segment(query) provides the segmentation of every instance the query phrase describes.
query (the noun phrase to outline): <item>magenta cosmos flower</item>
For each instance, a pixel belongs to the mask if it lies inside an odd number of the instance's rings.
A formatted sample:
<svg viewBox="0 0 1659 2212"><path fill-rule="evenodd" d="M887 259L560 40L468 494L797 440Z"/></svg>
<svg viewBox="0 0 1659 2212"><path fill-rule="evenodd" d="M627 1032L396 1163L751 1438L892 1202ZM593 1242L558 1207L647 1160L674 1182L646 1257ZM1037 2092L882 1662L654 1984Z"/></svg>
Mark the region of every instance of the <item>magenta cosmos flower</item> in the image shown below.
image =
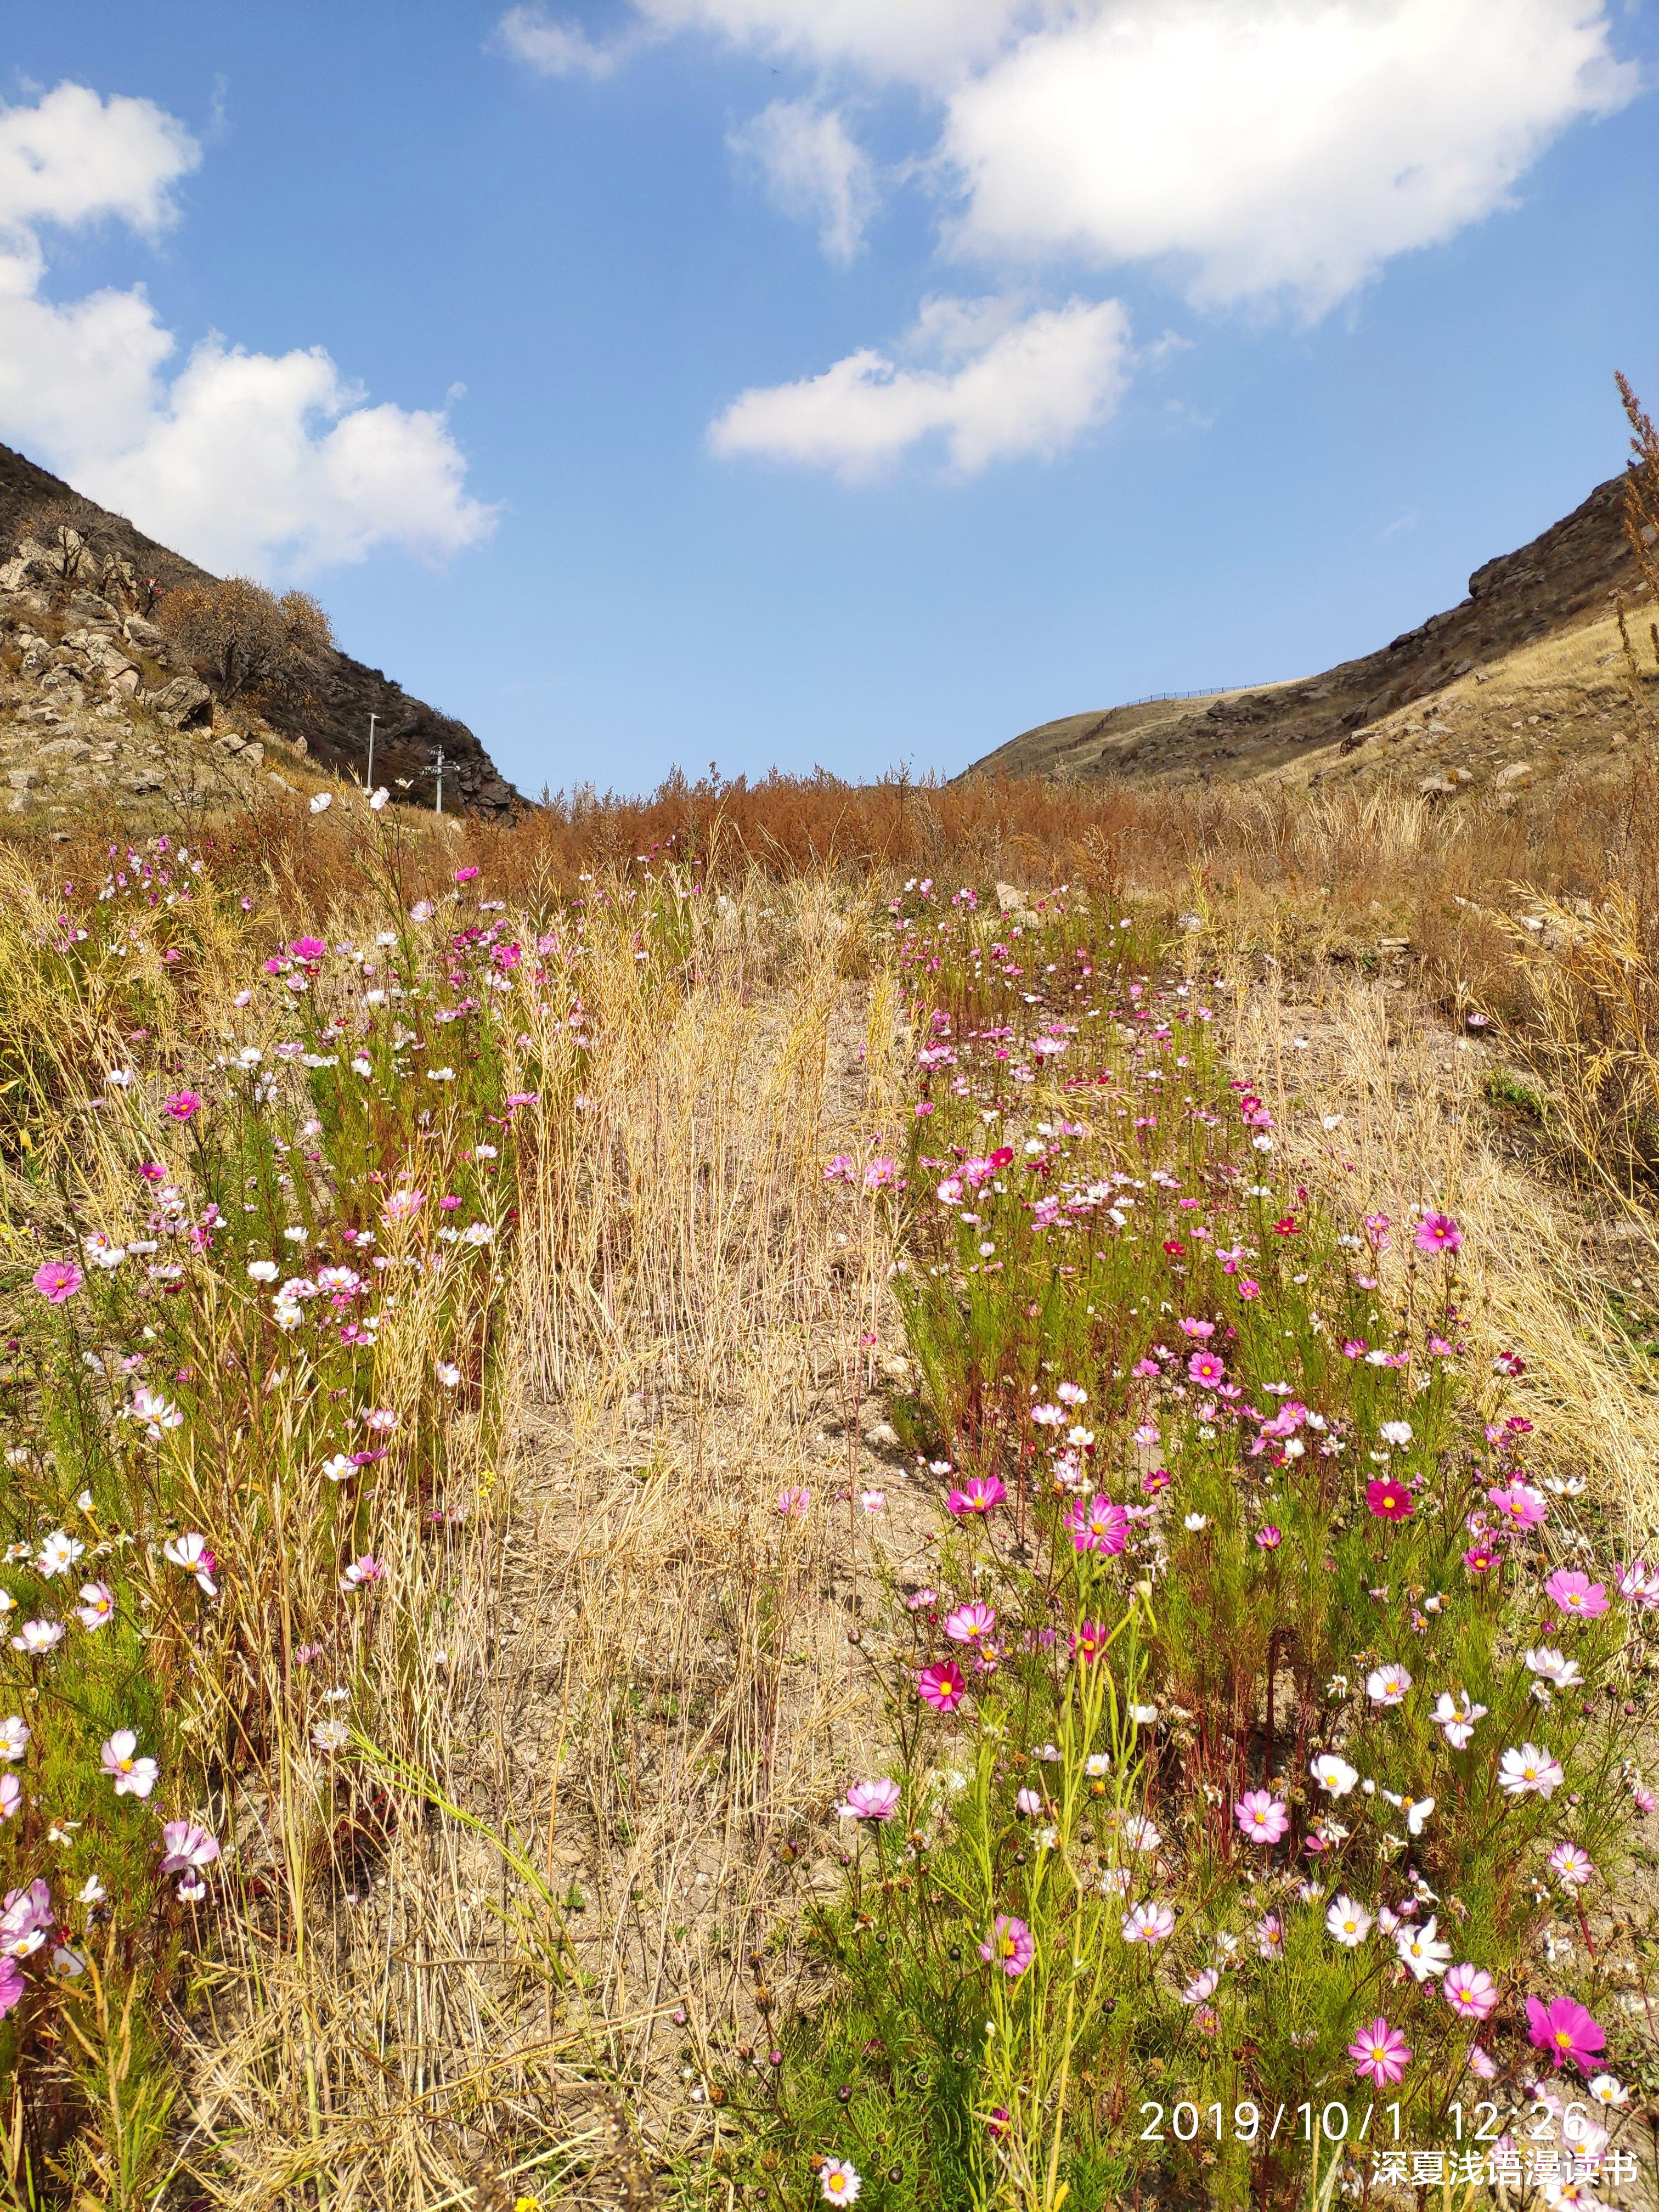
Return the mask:
<svg viewBox="0 0 1659 2212"><path fill-rule="evenodd" d="M55 1305L63 1304L82 1286L84 1277L80 1267L72 1261L53 1261L44 1264L35 1271L32 1279L37 1291Z"/></svg>
<svg viewBox="0 0 1659 2212"><path fill-rule="evenodd" d="M1012 1916L997 1915L990 1936L979 1948L980 1956L988 1963L1000 1966L1009 1978L1018 1978L1029 1968L1035 1954L1035 1943L1030 1929L1024 1921Z"/></svg>
<svg viewBox="0 0 1659 2212"><path fill-rule="evenodd" d="M839 1816L881 1824L890 1819L897 1813L901 1796L900 1785L889 1778L855 1781L848 1786L845 1801L836 1808Z"/></svg>
<svg viewBox="0 0 1659 2212"><path fill-rule="evenodd" d="M1211 1352L1205 1351L1194 1354L1188 1361L1188 1372L1191 1380L1206 1389L1214 1388L1224 1380L1226 1372L1224 1362Z"/></svg>
<svg viewBox="0 0 1659 2212"><path fill-rule="evenodd" d="M1511 1528L1522 1532L1539 1525L1545 1520L1547 1510L1547 1502L1541 1493L1527 1484L1517 1480L1506 1486L1489 1489L1486 1494L1488 1502L1495 1507Z"/></svg>
<svg viewBox="0 0 1659 2212"><path fill-rule="evenodd" d="M1584 1574L1576 1571L1559 1570L1545 1582L1545 1593L1565 1617L1589 1620L1598 1617L1608 1610L1608 1601L1603 1583L1591 1583Z"/></svg>
<svg viewBox="0 0 1659 2212"><path fill-rule="evenodd" d="M1258 1548L1266 1551L1277 1549L1282 1542L1282 1532L1275 1524L1267 1524L1255 1532L1254 1541Z"/></svg>
<svg viewBox="0 0 1659 2212"><path fill-rule="evenodd" d="M1527 1997L1528 2038L1534 2045L1548 2052L1556 2069L1569 2061L1587 2075L1594 2060L1605 2046L1605 2033L1583 2006L1565 1996L1553 1999L1547 2005L1534 1996Z"/></svg>
<svg viewBox="0 0 1659 2212"><path fill-rule="evenodd" d="M1127 1514L1123 1507L1104 1498L1096 1497L1086 1504L1080 1500L1066 1513L1066 1522L1078 1552L1097 1551L1111 1556L1121 1553L1126 1546L1128 1528Z"/></svg>
<svg viewBox="0 0 1659 2212"><path fill-rule="evenodd" d="M1443 1212L1431 1212L1425 1215L1417 1231L1414 1241L1419 1250L1427 1253L1456 1253L1463 1241L1461 1228L1453 1218Z"/></svg>
<svg viewBox="0 0 1659 2212"><path fill-rule="evenodd" d="M800 1518L809 1510L811 1504L811 1492L807 1487L797 1486L785 1488L779 1495L776 1504L776 1511L785 1519Z"/></svg>
<svg viewBox="0 0 1659 2212"><path fill-rule="evenodd" d="M965 1696L966 1684L960 1669L952 1662L942 1662L921 1669L918 1678L918 1695L939 1712L948 1713L955 1711Z"/></svg>
<svg viewBox="0 0 1659 2212"><path fill-rule="evenodd" d="M1499 1994L1490 1973L1467 1962L1453 1967L1446 1975L1442 1989L1446 2002L1460 2017L1479 2023L1486 2021L1496 2007Z"/></svg>
<svg viewBox="0 0 1659 2212"><path fill-rule="evenodd" d="M1402 1482L1383 1480L1374 1480L1368 1483L1366 1495L1369 1510L1374 1516L1391 1521L1398 1521L1411 1516L1414 1510L1414 1502L1409 1488Z"/></svg>
<svg viewBox="0 0 1659 2212"><path fill-rule="evenodd" d="M974 1476L963 1487L951 1489L946 1499L947 1509L952 1515L988 1514L1006 1498L1006 1486L998 1476Z"/></svg>
<svg viewBox="0 0 1659 2212"><path fill-rule="evenodd" d="M1413 2055L1401 2032L1390 2027L1385 2017L1378 2016L1348 2045L1348 2054L1354 2062L1357 2078L1370 2080L1377 2087L1395 2086L1401 2080Z"/></svg>
<svg viewBox="0 0 1659 2212"><path fill-rule="evenodd" d="M188 1122L201 1109L203 1102L200 1095L190 1090L182 1090L166 1097L163 1109L169 1117L181 1123Z"/></svg>
<svg viewBox="0 0 1659 2212"><path fill-rule="evenodd" d="M1288 1830L1289 1818L1285 1804L1265 1790L1248 1792L1235 1806L1235 1817L1241 1830L1249 1840L1270 1845L1276 1843Z"/></svg>
<svg viewBox="0 0 1659 2212"><path fill-rule="evenodd" d="M1073 1654L1080 1665L1092 1664L1107 1648L1109 1641L1109 1632L1104 1625L1085 1620L1073 1634L1071 1643Z"/></svg>

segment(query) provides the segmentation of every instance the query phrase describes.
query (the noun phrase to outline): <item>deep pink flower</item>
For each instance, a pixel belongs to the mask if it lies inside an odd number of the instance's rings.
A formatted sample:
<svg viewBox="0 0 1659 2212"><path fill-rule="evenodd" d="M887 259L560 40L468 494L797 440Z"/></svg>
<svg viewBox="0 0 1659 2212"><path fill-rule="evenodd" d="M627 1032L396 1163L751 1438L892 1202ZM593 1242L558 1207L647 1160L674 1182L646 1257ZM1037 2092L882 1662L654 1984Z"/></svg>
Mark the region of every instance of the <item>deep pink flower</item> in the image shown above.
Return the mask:
<svg viewBox="0 0 1659 2212"><path fill-rule="evenodd" d="M1109 1632L1105 1626L1085 1620L1073 1634L1071 1643L1073 1654L1080 1664L1091 1664L1103 1653L1109 1641Z"/></svg>
<svg viewBox="0 0 1659 2212"><path fill-rule="evenodd" d="M1354 2061L1357 2078L1370 2080L1377 2087L1395 2086L1401 2080L1413 2055L1401 2031L1391 2027L1385 2017L1378 2016L1348 2045L1348 2054Z"/></svg>
<svg viewBox="0 0 1659 2212"><path fill-rule="evenodd" d="M201 1108L203 1102L199 1094L189 1090L182 1090L167 1097L164 1102L164 1110L170 1117L181 1123L187 1122Z"/></svg>
<svg viewBox="0 0 1659 2212"><path fill-rule="evenodd" d="M1541 1523L1547 1516L1547 1506L1542 1493L1518 1480L1505 1486L1489 1489L1486 1494L1488 1502L1497 1508L1508 1524L1518 1531L1526 1531Z"/></svg>
<svg viewBox="0 0 1659 2212"><path fill-rule="evenodd" d="M955 1711L965 1696L966 1684L960 1670L953 1662L940 1662L922 1669L918 1677L918 1692L921 1698L939 1711L948 1713Z"/></svg>
<svg viewBox="0 0 1659 2212"><path fill-rule="evenodd" d="M1155 1496L1171 1486L1173 1477L1166 1468L1158 1468L1150 1471L1142 1477L1142 1487L1144 1492Z"/></svg>
<svg viewBox="0 0 1659 2212"><path fill-rule="evenodd" d="M1490 1974L1468 1962L1449 1969L1442 1985L1445 2000L1461 2018L1483 2023L1495 2008L1498 2000L1498 1990Z"/></svg>
<svg viewBox="0 0 1659 2212"><path fill-rule="evenodd" d="M313 963L320 961L326 956L327 945L318 938L307 936L293 940L289 949L293 957L302 962Z"/></svg>
<svg viewBox="0 0 1659 2212"><path fill-rule="evenodd" d="M18 2004L26 1992L27 1983L15 1959L8 1954L0 1957L0 2020Z"/></svg>
<svg viewBox="0 0 1659 2212"><path fill-rule="evenodd" d="M1463 1241L1462 1230L1453 1218L1443 1212L1431 1212L1425 1215L1416 1233L1414 1241L1418 1249L1426 1253L1456 1253Z"/></svg>
<svg viewBox="0 0 1659 2212"><path fill-rule="evenodd" d="M999 1476L973 1476L963 1487L951 1490L946 1500L947 1510L954 1515L987 1514L1006 1498L1006 1486Z"/></svg>
<svg viewBox="0 0 1659 2212"><path fill-rule="evenodd" d="M1235 1817L1243 1833L1249 1840L1270 1845L1277 1843L1288 1830L1289 1818L1285 1802L1266 1790L1247 1792L1235 1806Z"/></svg>
<svg viewBox="0 0 1659 2212"><path fill-rule="evenodd" d="M997 1915L990 1937L979 1947L980 1956L988 1963L1000 1966L1010 1978L1018 1978L1029 1968L1035 1954L1035 1942L1027 1923L1017 1917L1006 1915Z"/></svg>
<svg viewBox="0 0 1659 2212"><path fill-rule="evenodd" d="M1547 1579L1544 1586L1546 1594L1565 1617L1586 1620L1596 1618L1608 1610L1608 1601L1603 1583L1591 1583L1583 1573L1563 1569L1559 1570Z"/></svg>
<svg viewBox="0 0 1659 2212"><path fill-rule="evenodd" d="M1255 1533L1254 1540L1258 1548L1267 1551L1277 1549L1282 1542L1282 1532L1275 1524L1266 1524Z"/></svg>
<svg viewBox="0 0 1659 2212"><path fill-rule="evenodd" d="M73 1261L53 1261L44 1264L35 1271L32 1279L35 1290L53 1304L62 1304L82 1286L84 1277L82 1269Z"/></svg>
<svg viewBox="0 0 1659 2212"><path fill-rule="evenodd" d="M1534 2045L1548 2052L1556 2069L1569 2060L1588 2075L1592 2063L1605 2046L1605 2033L1583 2006L1565 1996L1553 1999L1547 2006L1537 1997L1528 1996L1526 2002L1529 2039Z"/></svg>
<svg viewBox="0 0 1659 2212"><path fill-rule="evenodd" d="M1368 1482L1366 1494L1369 1509L1374 1516L1391 1521L1398 1521L1411 1516L1414 1510L1414 1501L1407 1486L1402 1482L1378 1479Z"/></svg>
<svg viewBox="0 0 1659 2212"><path fill-rule="evenodd" d="M1472 1573L1484 1573L1494 1565L1498 1555L1490 1544L1478 1543L1462 1553L1462 1562Z"/></svg>
<svg viewBox="0 0 1659 2212"><path fill-rule="evenodd" d="M1113 1556L1122 1553L1126 1546L1129 1521L1124 1507L1098 1496L1085 1504L1081 1499L1070 1508L1065 1522L1078 1552L1097 1551Z"/></svg>
<svg viewBox="0 0 1659 2212"><path fill-rule="evenodd" d="M1214 1387L1225 1379L1226 1370L1224 1363L1212 1353L1206 1351L1194 1354L1188 1363L1188 1372L1191 1380L1206 1389Z"/></svg>
<svg viewBox="0 0 1659 2212"><path fill-rule="evenodd" d="M457 869L454 872L454 879L458 885L475 879L481 872L476 865L469 865Z"/></svg>

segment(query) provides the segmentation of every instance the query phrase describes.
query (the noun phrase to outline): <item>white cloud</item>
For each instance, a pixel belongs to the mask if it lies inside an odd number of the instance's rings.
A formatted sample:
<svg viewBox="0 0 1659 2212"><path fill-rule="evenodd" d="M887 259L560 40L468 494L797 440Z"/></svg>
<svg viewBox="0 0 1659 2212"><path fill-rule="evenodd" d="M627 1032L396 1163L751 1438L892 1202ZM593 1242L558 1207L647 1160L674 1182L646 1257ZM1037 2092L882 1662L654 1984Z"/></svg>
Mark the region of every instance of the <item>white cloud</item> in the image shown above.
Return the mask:
<svg viewBox="0 0 1659 2212"><path fill-rule="evenodd" d="M183 125L147 100L117 95L104 102L88 88L65 82L30 106L0 107L0 228L24 235L42 222L72 227L111 216L148 234L161 229L176 216L170 187L199 164L200 150Z"/></svg>
<svg viewBox="0 0 1659 2212"><path fill-rule="evenodd" d="M933 84L946 82L966 65L992 55L1012 29L1054 13L1065 0L634 0L639 18L661 33L702 31L760 52L820 67L850 66L878 79Z"/></svg>
<svg viewBox="0 0 1659 2212"><path fill-rule="evenodd" d="M1212 306L1288 292L1313 311L1325 310L1397 253L1438 243L1508 203L1516 183L1547 145L1577 118L1610 112L1638 90L1636 67L1614 62L1598 0L1162 0L1157 7L1100 5L1024 40L951 92L938 155L961 182L965 204L948 233L951 252L983 259L1082 257L1106 265L1179 256L1194 301Z"/></svg>
<svg viewBox="0 0 1659 2212"><path fill-rule="evenodd" d="M274 578L361 559L380 544L446 555L477 542L493 527L493 514L464 491L465 462L441 413L367 404L319 347L276 356L244 352L214 335L194 348L170 385L161 373L179 348L141 288L103 290L61 306L40 296L46 264L39 226L79 227L108 216L152 234L174 216L170 186L196 166L199 151L180 125L144 101L99 99L82 87L63 86L31 107L0 111L0 434L164 542L211 567L246 568Z"/></svg>
<svg viewBox="0 0 1659 2212"><path fill-rule="evenodd" d="M879 199L873 169L867 154L849 134L840 114L806 100L775 100L727 140L732 153L758 167L775 204L789 217L818 223L821 245L827 257L844 264L854 258Z"/></svg>
<svg viewBox="0 0 1659 2212"><path fill-rule="evenodd" d="M587 75L598 77L610 75L627 56L634 41L624 40L607 47L591 40L580 24L551 19L542 6L517 4L502 15L495 33L506 52L538 73L547 76Z"/></svg>
<svg viewBox="0 0 1659 2212"><path fill-rule="evenodd" d="M1113 412L1126 381L1129 352L1128 321L1119 302L1072 301L1060 309L1021 312L1012 301L929 301L902 349L903 363L868 348L855 351L816 378L744 392L710 427L709 445L722 458L750 456L834 470L850 481L874 477L925 441L941 441L951 474L967 477L997 459L1053 457Z"/></svg>

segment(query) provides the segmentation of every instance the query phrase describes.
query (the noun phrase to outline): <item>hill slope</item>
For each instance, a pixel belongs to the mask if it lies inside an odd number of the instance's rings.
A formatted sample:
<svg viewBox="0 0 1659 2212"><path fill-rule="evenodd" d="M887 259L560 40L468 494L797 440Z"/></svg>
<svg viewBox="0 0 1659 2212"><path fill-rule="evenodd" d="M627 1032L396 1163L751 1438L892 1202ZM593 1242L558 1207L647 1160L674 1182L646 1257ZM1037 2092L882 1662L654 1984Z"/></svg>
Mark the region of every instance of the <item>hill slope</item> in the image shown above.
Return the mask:
<svg viewBox="0 0 1659 2212"><path fill-rule="evenodd" d="M519 796L497 770L468 726L411 696L383 673L334 648L302 709L276 702L264 708L264 718L281 736L304 740L307 752L324 768L361 775L364 768L369 715L376 715L375 769L377 782L423 776L440 743L446 755L446 792L467 808L489 814L509 811ZM204 580L205 571L73 490L70 485L9 447L0 444L0 556L12 550L28 513L51 501L70 501L88 513L99 543L165 589ZM35 615L27 590L0 591L0 627L15 631ZM413 785L418 793L430 789L429 779Z"/></svg>
<svg viewBox="0 0 1659 2212"><path fill-rule="evenodd" d="M1515 749L1514 681L1567 694L1534 714L1534 723L1584 712L1611 739L1627 696L1609 604L1614 593L1641 594L1640 574L1624 531L1624 477L1602 483L1577 509L1520 550L1487 562L1470 576L1468 598L1376 652L1314 677L1247 690L1145 703L1060 719L1024 732L977 763L966 773L1036 774L1091 781L1124 773L1139 781L1237 781L1272 774L1305 782L1334 772L1367 771L1389 738L1415 736L1424 765L1443 769L1458 748L1509 755ZM1463 732L1417 715L1411 709L1427 700L1462 708Z"/></svg>

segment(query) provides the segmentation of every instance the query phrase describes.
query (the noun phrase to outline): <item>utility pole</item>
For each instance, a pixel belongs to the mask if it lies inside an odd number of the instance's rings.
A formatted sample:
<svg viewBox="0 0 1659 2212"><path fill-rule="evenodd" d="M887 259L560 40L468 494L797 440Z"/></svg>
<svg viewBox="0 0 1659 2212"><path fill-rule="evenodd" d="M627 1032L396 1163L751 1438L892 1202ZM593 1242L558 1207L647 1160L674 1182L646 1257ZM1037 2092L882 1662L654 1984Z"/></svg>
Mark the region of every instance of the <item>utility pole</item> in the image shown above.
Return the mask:
<svg viewBox="0 0 1659 2212"><path fill-rule="evenodd" d="M441 743L436 750L434 765L436 776L436 800L435 811L441 817L443 811L443 771L445 762L443 749Z"/></svg>
<svg viewBox="0 0 1659 2212"><path fill-rule="evenodd" d="M377 718L376 714L371 713L369 719L366 788L372 791L374 787L373 774L374 747L374 734Z"/></svg>

